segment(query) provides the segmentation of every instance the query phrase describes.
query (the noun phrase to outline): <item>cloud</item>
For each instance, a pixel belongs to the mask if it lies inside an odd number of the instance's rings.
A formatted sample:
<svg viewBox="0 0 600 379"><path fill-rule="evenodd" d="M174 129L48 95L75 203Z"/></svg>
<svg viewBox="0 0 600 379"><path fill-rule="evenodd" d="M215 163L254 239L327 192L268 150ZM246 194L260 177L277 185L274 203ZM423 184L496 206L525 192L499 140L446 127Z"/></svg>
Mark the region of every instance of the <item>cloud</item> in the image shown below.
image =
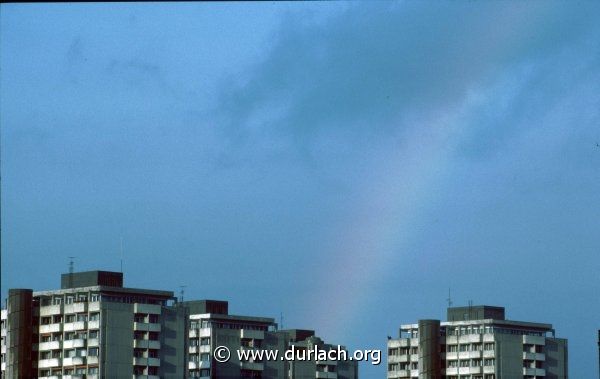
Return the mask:
<svg viewBox="0 0 600 379"><path fill-rule="evenodd" d="M406 122L422 115L457 108L475 90L491 88L500 80L520 75L527 67L536 70L541 66L553 65L550 61L568 46L585 47L585 37L598 32L589 3L573 7L560 3L529 2L516 4L482 2L430 4L408 2L353 5L326 24L316 25L291 15L283 23L277 40L264 60L253 69L241 84L223 89L217 111L228 134L240 139L252 139L261 134L283 133L301 145L314 141L325 133L354 134L360 142L365 135L376 134L402 136L406 128L428 126ZM556 74L556 70L545 70L529 77L532 85L544 80L544 73ZM504 104L521 112L517 104ZM498 133L509 133L511 128L505 128Z"/></svg>

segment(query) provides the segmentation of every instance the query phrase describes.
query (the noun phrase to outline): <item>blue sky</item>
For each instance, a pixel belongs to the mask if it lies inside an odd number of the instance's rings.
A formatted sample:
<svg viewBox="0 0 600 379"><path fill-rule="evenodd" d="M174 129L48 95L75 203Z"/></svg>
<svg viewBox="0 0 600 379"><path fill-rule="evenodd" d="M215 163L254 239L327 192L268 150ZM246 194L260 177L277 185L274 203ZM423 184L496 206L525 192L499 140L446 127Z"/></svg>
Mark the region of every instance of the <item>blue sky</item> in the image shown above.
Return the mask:
<svg viewBox="0 0 600 379"><path fill-rule="evenodd" d="M449 286L455 305L474 303L506 306L508 318L553 323L559 336L569 338L571 377L593 377L597 362L595 334L600 325L600 146L600 31L598 2L461 2L294 3L100 4L1 5L0 100L2 179L2 299L10 288L54 289L73 254L77 269L119 270L119 241L123 237L125 280L128 286L176 290L186 284L186 298L227 298L233 313L278 317L283 312L285 327L314 328L325 339L354 348L384 348L387 335L396 335L399 325L422 318L444 318ZM364 377L384 377L385 367L361 366Z"/></svg>

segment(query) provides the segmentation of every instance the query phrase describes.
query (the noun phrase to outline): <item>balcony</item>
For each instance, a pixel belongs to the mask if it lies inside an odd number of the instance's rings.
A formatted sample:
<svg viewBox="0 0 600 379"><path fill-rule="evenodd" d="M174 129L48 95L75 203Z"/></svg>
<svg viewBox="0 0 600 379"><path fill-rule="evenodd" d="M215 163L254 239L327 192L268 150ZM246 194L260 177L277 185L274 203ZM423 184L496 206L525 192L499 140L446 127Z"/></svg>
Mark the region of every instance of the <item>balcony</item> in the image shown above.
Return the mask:
<svg viewBox="0 0 600 379"><path fill-rule="evenodd" d="M528 344L545 346L545 337L541 336L540 336L523 335L523 344Z"/></svg>
<svg viewBox="0 0 600 379"><path fill-rule="evenodd" d="M68 357L63 359L63 366L80 365L86 364L86 357L76 356L74 357Z"/></svg>
<svg viewBox="0 0 600 379"><path fill-rule="evenodd" d="M88 329L98 329L100 328L100 324L99 320L90 320L92 321L88 321Z"/></svg>
<svg viewBox="0 0 600 379"><path fill-rule="evenodd" d="M264 339L264 331L260 330L241 329L240 332L240 338L260 339L260 340Z"/></svg>
<svg viewBox="0 0 600 379"><path fill-rule="evenodd" d="M65 349L76 348L85 347L86 345L86 340L84 339L75 339L71 340L65 340L63 343L63 348Z"/></svg>
<svg viewBox="0 0 600 379"><path fill-rule="evenodd" d="M546 374L545 369L533 368L523 368L523 375L532 376L545 376Z"/></svg>
<svg viewBox="0 0 600 379"><path fill-rule="evenodd" d="M74 322L66 323L64 325L64 331L66 332L71 331L82 330L87 329L87 322L83 321L78 321Z"/></svg>
<svg viewBox="0 0 600 379"><path fill-rule="evenodd" d="M323 378L332 379L336 379L338 378L337 373L333 372L325 372L317 371L316 374L316 378Z"/></svg>
<svg viewBox="0 0 600 379"><path fill-rule="evenodd" d="M83 313L87 312L87 307L88 303L86 302L78 302L70 304L65 304L64 307L64 312L65 314L78 313Z"/></svg>
<svg viewBox="0 0 600 379"><path fill-rule="evenodd" d="M41 306L40 309L40 315L41 317L46 316L59 315L63 313L63 305L61 304L56 304L58 305Z"/></svg>
<svg viewBox="0 0 600 379"><path fill-rule="evenodd" d="M90 302L88 305L88 311L91 312L96 312L100 310L100 302Z"/></svg>
<svg viewBox="0 0 600 379"><path fill-rule="evenodd" d="M39 351L54 350L62 349L61 348L61 341L50 341L48 342L43 342L39 343L38 348Z"/></svg>
<svg viewBox="0 0 600 379"><path fill-rule="evenodd" d="M97 364L99 363L99 359L98 356L87 356L87 364ZM89 374L88 377L89 379Z"/></svg>
<svg viewBox="0 0 600 379"><path fill-rule="evenodd" d="M157 358L133 357L133 365L138 366L148 366L159 367L160 365L160 360L161 359Z"/></svg>
<svg viewBox="0 0 600 379"><path fill-rule="evenodd" d="M263 363L253 362L240 362L240 367L241 369L259 371L263 371L264 369L264 365Z"/></svg>
<svg viewBox="0 0 600 379"><path fill-rule="evenodd" d="M57 367L61 365L61 359L59 358L52 358L50 359L42 359L38 361L38 368L44 368Z"/></svg>
<svg viewBox="0 0 600 379"><path fill-rule="evenodd" d="M160 341L151 340L137 339L136 339L133 344L134 348L151 349L160 349Z"/></svg>
<svg viewBox="0 0 600 379"><path fill-rule="evenodd" d="M39 329L39 333L41 334L58 332L62 331L62 324L60 323L53 323L55 324L40 325Z"/></svg>
<svg viewBox="0 0 600 379"><path fill-rule="evenodd" d="M468 355L468 358L481 358L482 356L482 351L470 351Z"/></svg>
<svg viewBox="0 0 600 379"><path fill-rule="evenodd" d="M99 346L99 340L96 338L91 338L87 340L87 346L90 347L95 347Z"/></svg>
<svg viewBox="0 0 600 379"><path fill-rule="evenodd" d="M483 367L481 366L473 366L469 368L469 374L482 374L483 372Z"/></svg>
<svg viewBox="0 0 600 379"><path fill-rule="evenodd" d="M161 325L162 324L156 323L135 322L134 323L134 331L143 331L156 332L160 332L161 330Z"/></svg>
<svg viewBox="0 0 600 379"><path fill-rule="evenodd" d="M209 360L205 360L207 361L188 362L188 369L193 370L206 369L210 369L211 365L211 361Z"/></svg>
<svg viewBox="0 0 600 379"><path fill-rule="evenodd" d="M493 350L487 350L483 351L483 357L486 358L494 358L495 356L495 351Z"/></svg>
<svg viewBox="0 0 600 379"><path fill-rule="evenodd" d="M153 314L161 315L161 305L149 304L135 303L134 306L134 313Z"/></svg>

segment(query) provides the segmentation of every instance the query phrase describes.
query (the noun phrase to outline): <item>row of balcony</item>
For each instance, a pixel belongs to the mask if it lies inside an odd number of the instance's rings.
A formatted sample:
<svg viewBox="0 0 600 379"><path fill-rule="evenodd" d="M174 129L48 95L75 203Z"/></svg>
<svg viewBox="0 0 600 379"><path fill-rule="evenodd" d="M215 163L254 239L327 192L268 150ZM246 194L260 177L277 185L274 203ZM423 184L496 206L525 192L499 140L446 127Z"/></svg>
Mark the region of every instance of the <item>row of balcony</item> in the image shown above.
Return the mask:
<svg viewBox="0 0 600 379"><path fill-rule="evenodd" d="M190 346L188 350L188 352L192 354L203 353L209 353L211 352L211 348L210 345L202 345L198 346Z"/></svg>
<svg viewBox="0 0 600 379"><path fill-rule="evenodd" d="M161 347L160 341L152 340L139 339L135 339L133 342L133 347L135 348L148 349L160 349Z"/></svg>
<svg viewBox="0 0 600 379"><path fill-rule="evenodd" d="M449 368L451 367L445 369L445 375L458 375L481 374L491 374L495 373L495 366L476 366L474 367L455 367Z"/></svg>
<svg viewBox="0 0 600 379"><path fill-rule="evenodd" d="M146 366L159 367L160 365L160 359L158 358L135 357L133 357L132 361L133 365L138 366Z"/></svg>
<svg viewBox="0 0 600 379"><path fill-rule="evenodd" d="M100 310L100 302L76 302L69 304L61 304L42 306L39 309L39 316L48 316L64 314L76 313L95 312ZM159 315L161 314L161 305L134 303L134 313L152 314Z"/></svg>
<svg viewBox="0 0 600 379"><path fill-rule="evenodd" d="M189 337L191 338L206 337L210 337L211 335L211 329L209 328L202 328L198 329L190 329L189 332Z"/></svg>
<svg viewBox="0 0 600 379"><path fill-rule="evenodd" d="M82 357L78 356L76 357L58 358L42 359L38 361L38 368L42 369L47 368L63 366L81 365L88 364L98 364L98 357L94 356Z"/></svg>
<svg viewBox="0 0 600 379"><path fill-rule="evenodd" d="M211 365L211 361L209 360L205 361L191 362L188 362L188 368L189 370L210 369Z"/></svg>
<svg viewBox="0 0 600 379"><path fill-rule="evenodd" d="M134 322L134 325L133 330L136 331L161 332L161 324L159 323L154 323L138 322Z"/></svg>
<svg viewBox="0 0 600 379"><path fill-rule="evenodd" d="M337 373L333 372L316 372L316 378L336 379L338 378Z"/></svg>
<svg viewBox="0 0 600 379"><path fill-rule="evenodd" d="M100 309L100 302L75 302L71 304L58 304L54 305L42 306L39 309L39 313L40 317L47 316L76 313L94 312L98 312Z"/></svg>

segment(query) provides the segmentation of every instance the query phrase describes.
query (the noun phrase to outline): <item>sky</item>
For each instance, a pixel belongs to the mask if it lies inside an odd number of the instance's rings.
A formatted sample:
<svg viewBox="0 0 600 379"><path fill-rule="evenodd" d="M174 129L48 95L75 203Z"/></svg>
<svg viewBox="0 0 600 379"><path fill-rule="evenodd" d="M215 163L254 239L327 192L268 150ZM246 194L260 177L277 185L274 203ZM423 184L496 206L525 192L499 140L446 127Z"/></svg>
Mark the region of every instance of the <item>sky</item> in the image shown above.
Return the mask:
<svg viewBox="0 0 600 379"><path fill-rule="evenodd" d="M185 285L185 299L228 299L231 313L273 317L286 328L313 329L327 341L356 349L385 349L386 336L397 336L399 325L427 318L445 319L449 289L453 305L480 304L504 306L509 319L552 323L559 337L568 337L570 376L591 379L597 371L596 331L600 328L600 46L599 2L518 1L287 3L3 4L0 9L0 67L2 303L9 288L54 289L73 255L76 270L120 270L122 242L125 286L177 291ZM386 367L367 364L359 366L362 377L385 377Z"/></svg>

